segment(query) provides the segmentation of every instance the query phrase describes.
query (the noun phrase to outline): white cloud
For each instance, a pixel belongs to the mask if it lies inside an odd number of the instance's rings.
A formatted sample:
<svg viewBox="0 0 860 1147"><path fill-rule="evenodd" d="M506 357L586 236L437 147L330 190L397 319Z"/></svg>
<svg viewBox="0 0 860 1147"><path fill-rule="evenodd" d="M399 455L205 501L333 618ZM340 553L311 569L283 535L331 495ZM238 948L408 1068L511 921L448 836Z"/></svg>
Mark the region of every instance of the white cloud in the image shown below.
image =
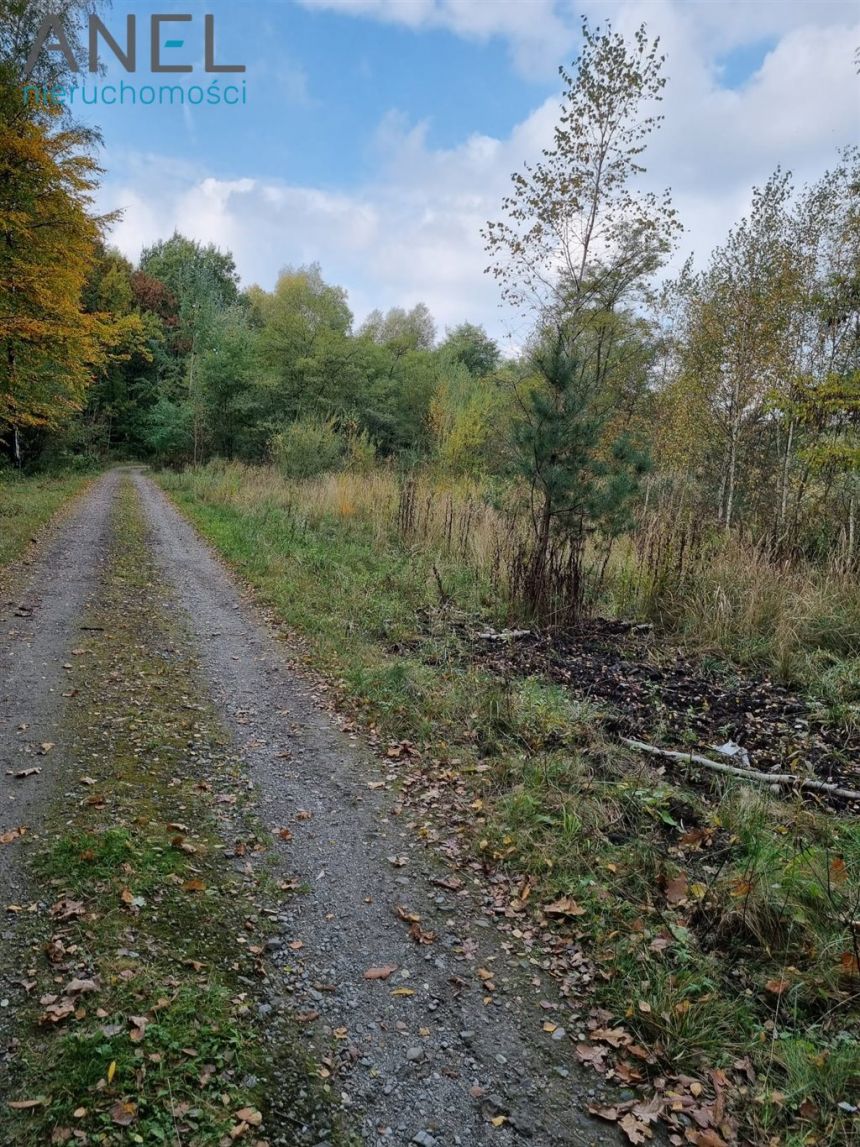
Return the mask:
<svg viewBox="0 0 860 1147"><path fill-rule="evenodd" d="M459 36L480 41L500 36L509 42L518 67L528 73L555 71L559 54L566 54L575 41L578 19L571 5L553 0L299 0L306 8L336 11L353 16L362 16L415 29L430 28L446 29Z"/></svg>
<svg viewBox="0 0 860 1147"><path fill-rule="evenodd" d="M441 326L466 319L484 323L498 336L511 328L519 340L524 330L499 310L496 286L483 272L486 263L479 228L496 215L511 174L550 142L557 109L552 99L539 106L503 139L474 134L449 150L429 147L426 127L392 112L378 127L375 142L376 174L360 187L335 191L295 185L248 172L245 179L220 179L210 171L145 156L111 156L111 168L126 178L109 177L103 192L104 206L125 208L113 240L133 258L143 245L176 229L233 250L243 279L271 286L281 266L319 260L326 277L347 287L358 319L373 307L426 301ZM854 6L828 3L724 4L634 1L610 5L604 1L586 5L593 16L611 12L616 25L629 31L643 18L662 38L668 57L664 125L647 151L648 181L661 188L669 184L687 232L682 245L703 257L747 207L752 184L763 182L778 164L792 169L798 182L814 178L835 161L837 148L860 139L860 85L852 60L860 29ZM444 25L465 36L503 35L529 48L574 6L543 2L509 4L447 0L305 0L314 6L343 7L417 27ZM758 70L737 90L721 87L719 57L734 46L763 41L771 45ZM554 63L560 54L557 41L551 50ZM526 29L522 11L534 13Z"/></svg>

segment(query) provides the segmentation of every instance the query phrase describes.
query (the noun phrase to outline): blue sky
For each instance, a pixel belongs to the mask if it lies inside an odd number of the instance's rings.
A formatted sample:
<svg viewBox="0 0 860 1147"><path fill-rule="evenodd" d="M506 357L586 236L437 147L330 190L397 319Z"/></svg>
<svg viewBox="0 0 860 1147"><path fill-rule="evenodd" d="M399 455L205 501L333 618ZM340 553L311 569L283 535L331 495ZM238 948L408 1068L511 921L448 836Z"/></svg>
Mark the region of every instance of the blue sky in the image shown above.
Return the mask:
<svg viewBox="0 0 860 1147"><path fill-rule="evenodd" d="M247 104L234 107L97 107L84 114L103 129L106 176L100 205L124 210L113 239L129 257L175 228L233 249L243 279L271 287L280 267L318 260L326 277L346 287L358 319L372 307L427 301L442 326L465 318L485 323L495 334L521 337L511 317L500 312L479 237L480 224L496 214L511 173L549 144L557 112L558 66L575 58L580 11L630 32L642 20L661 38L668 56L664 127L648 152L649 179L656 188L670 185L687 230L678 259L691 250L704 255L748 203L750 188L779 165L793 169L799 180L817 177L835 158L837 148L860 139L860 85L851 56L860 39L860 17L856 3L825 0L710 2L706 0L274 0L261 2L115 0L104 20L123 39L126 12L135 12L139 26L138 86L150 82L148 15L153 11L194 12L193 24L165 26L162 39L184 38L183 49L163 49L163 57L196 63L185 85L210 80L202 71L203 13L215 14L218 58L246 64ZM102 83L132 78L111 62Z"/></svg>
<svg viewBox="0 0 860 1147"><path fill-rule="evenodd" d="M481 42L464 39L445 29L417 29L358 18L345 11L308 8L286 0L257 3L224 3L220 0L173 3L118 0L103 19L124 45L126 14L135 13L138 26L138 85L153 81L148 68L149 14L153 12L196 12L192 24L164 24L161 39L184 37L184 49L163 49L163 62L197 63L195 74L180 83L209 82L202 70L203 13L215 15L217 61L246 64L247 104L233 109L200 107L190 121L174 108L136 107L86 109L82 117L102 127L108 161L113 148L155 149L162 155L209 164L227 178L237 178L252 168L257 176L295 180L331 188L354 185L372 176L378 157L375 142L380 123L396 112L409 122L427 121L427 146L450 148L474 131L499 137L557 88L554 65L526 77L512 66L507 45L499 36ZM100 50L108 72L102 83L131 79L106 47Z"/></svg>

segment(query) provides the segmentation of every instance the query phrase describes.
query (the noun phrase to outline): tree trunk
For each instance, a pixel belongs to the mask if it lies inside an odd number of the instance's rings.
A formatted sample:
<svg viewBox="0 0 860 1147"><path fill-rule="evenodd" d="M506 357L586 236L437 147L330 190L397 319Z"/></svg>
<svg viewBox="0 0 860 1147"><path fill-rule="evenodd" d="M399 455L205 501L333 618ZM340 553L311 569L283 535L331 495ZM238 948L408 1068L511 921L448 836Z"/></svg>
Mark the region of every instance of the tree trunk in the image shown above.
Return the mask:
<svg viewBox="0 0 860 1147"><path fill-rule="evenodd" d="M793 444L795 425L795 420L791 419L788 430L788 435L783 460L780 484L779 526L781 532L784 525L787 512L788 490L788 478L791 452Z"/></svg>
<svg viewBox="0 0 860 1147"><path fill-rule="evenodd" d="M737 426L733 422L730 438L728 469L726 480L726 497L724 525L727 532L731 529L734 508L737 459L737 449L738 431Z"/></svg>

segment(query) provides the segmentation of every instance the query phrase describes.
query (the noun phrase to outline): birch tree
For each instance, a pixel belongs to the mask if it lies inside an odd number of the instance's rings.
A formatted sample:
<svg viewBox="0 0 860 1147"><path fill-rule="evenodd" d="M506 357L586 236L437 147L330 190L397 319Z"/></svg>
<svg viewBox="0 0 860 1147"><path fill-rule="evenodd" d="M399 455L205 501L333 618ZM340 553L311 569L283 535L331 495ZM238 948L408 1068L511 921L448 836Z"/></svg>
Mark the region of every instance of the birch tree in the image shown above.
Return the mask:
<svg viewBox="0 0 860 1147"><path fill-rule="evenodd" d="M650 40L643 24L629 41L609 25L592 27L583 21L581 54L571 69L560 69L563 86L560 115L552 143L539 162L512 176L512 193L503 200L501 220L488 223L483 233L491 261L487 269L499 282L503 299L535 323L531 365L544 385L528 388L521 401L521 420L514 437L518 464L530 490L533 537L525 572L526 596L536 605L547 598L549 583L566 583L572 609L578 609L582 599L581 562L586 536L599 526L620 528L622 504L631 497L645 462L623 435L607 442L605 434L612 381L630 377L629 352L639 355L642 347L629 337L636 324L632 310L641 300L648 282L669 254L679 226L668 191L661 194L643 190L643 155L648 138L663 120L658 110L665 81L658 39Z"/></svg>
<svg viewBox="0 0 860 1147"><path fill-rule="evenodd" d="M762 188L754 189L750 214L731 230L725 244L715 249L704 272L687 280L686 288L689 310L689 340L683 352L683 370L704 386L722 444L721 474L717 503L718 519L728 531L736 519L740 471L744 464L748 439L766 417L769 397L791 370L789 333L797 281L797 269L790 242L787 211L792 192L789 174L777 171Z"/></svg>

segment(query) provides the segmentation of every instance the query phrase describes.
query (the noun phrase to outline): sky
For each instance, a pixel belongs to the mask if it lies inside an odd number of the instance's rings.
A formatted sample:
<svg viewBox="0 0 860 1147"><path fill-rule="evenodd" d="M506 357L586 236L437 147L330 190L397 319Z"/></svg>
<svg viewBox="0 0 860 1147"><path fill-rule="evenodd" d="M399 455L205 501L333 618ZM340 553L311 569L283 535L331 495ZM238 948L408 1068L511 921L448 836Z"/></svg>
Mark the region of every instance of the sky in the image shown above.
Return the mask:
<svg viewBox="0 0 860 1147"><path fill-rule="evenodd" d="M245 101L233 106L92 106L77 113L103 131L101 209L122 211L110 240L134 261L144 246L178 231L232 251L243 282L271 288L283 267L319 262L325 278L346 288L357 322L371 309L427 302L441 330L464 320L481 323L500 341L521 339L520 322L500 307L497 285L487 274L480 227L497 216L513 172L551 143L560 87L558 67L576 59L581 14L629 33L644 21L667 55L662 128L647 147L645 180L655 188L670 187L685 228L674 263L693 253L699 264L749 205L751 189L779 165L792 171L798 184L815 179L836 161L839 147L860 141L860 81L854 56L860 41L860 4L855 0L264 0L115 1L103 19L122 44L127 14L137 16L139 61L132 77L106 52L107 73L98 82L210 84L214 77L203 72L203 15L214 15L216 62L246 65L244 74L218 74L219 86L244 83ZM149 16L153 11L192 13L192 22L161 27L161 60L192 63L190 75L155 77L149 71Z"/></svg>

